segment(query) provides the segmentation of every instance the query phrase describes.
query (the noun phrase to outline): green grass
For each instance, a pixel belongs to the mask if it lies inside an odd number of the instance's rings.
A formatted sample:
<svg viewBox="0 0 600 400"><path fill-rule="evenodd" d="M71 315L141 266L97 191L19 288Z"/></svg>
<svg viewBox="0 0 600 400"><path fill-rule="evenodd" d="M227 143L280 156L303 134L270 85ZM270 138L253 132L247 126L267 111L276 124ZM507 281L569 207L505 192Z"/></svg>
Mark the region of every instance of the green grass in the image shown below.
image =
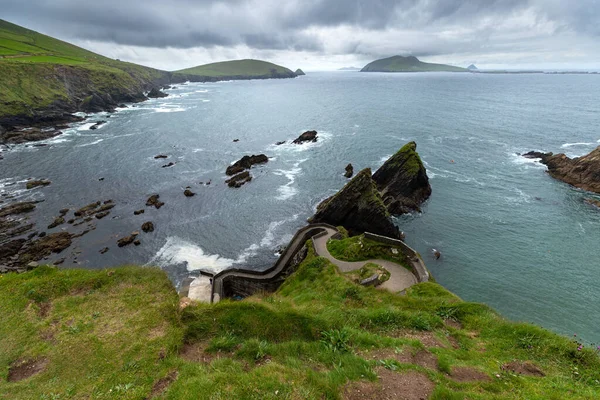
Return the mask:
<svg viewBox="0 0 600 400"><path fill-rule="evenodd" d="M464 302L437 284L424 283L411 287L404 296L354 284L343 276L325 259L315 256L312 252L276 293L256 295L241 301L226 300L214 305L196 304L178 312L177 298L164 273L154 269L126 268L108 271L53 270L45 267L22 275L7 274L0 279L0 335L0 398L22 399L79 398L106 399L143 399L148 397L155 381L174 372L178 376L159 397L165 399L337 399L348 381L377 380L377 368L386 368L399 373L410 370L424 373L435 385L433 399L594 399L600 396L600 360L591 349L577 350L577 343L532 325L507 322L487 306ZM417 365L401 363L392 358L374 359L365 353L379 349L391 355L400 352L414 353L428 347L418 340L420 334L430 335L446 346L428 348L438 359L438 370L430 370ZM46 371L21 382L9 383L5 380L10 363L22 357L46 357L49 361ZM546 374L544 378L517 376L501 370L500 365L514 360L528 360L542 368ZM472 366L491 376L490 382L457 383L446 374L457 366ZM184 343L205 355L205 362L178 355ZM44 303L50 305L47 315L42 317L39 311ZM450 318L461 326L447 325L443 321ZM53 341L47 340L48 332L53 332Z"/></svg>
<svg viewBox="0 0 600 400"><path fill-rule="evenodd" d="M70 44L4 21L0 19L0 118L18 115L29 116L58 102L65 103L73 101L73 92L78 96L85 96L95 92L117 94L124 93L141 92L145 84L167 76L165 72L108 58ZM73 104L74 109L79 104Z"/></svg>
<svg viewBox="0 0 600 400"><path fill-rule="evenodd" d="M362 72L437 72L441 71L454 72L469 72L466 68L457 67L443 64L435 64L422 62L415 57L392 56L394 57L391 57L374 61L366 65L362 70Z"/></svg>
<svg viewBox="0 0 600 400"><path fill-rule="evenodd" d="M358 270L348 272L344 274L351 280L356 283L359 283L363 280L369 278L377 273L380 276L379 283L383 283L389 279L391 275L389 271L383 267L377 264L373 263L366 263L363 267Z"/></svg>
<svg viewBox="0 0 600 400"><path fill-rule="evenodd" d="M237 60L213 63L176 71L177 74L192 75L210 77L233 77L237 76L260 77L268 77L274 73L279 74L289 74L293 75L292 71L284 67L271 63L258 60L246 59L244 60Z"/></svg>
<svg viewBox="0 0 600 400"><path fill-rule="evenodd" d="M352 262L359 261L366 261L372 259L382 259L391 261L402 265L406 267L407 263L406 258L400 249L378 242L365 238L364 235L343 238L345 239L338 240L332 239L327 242L327 247L332 256L339 260Z"/></svg>

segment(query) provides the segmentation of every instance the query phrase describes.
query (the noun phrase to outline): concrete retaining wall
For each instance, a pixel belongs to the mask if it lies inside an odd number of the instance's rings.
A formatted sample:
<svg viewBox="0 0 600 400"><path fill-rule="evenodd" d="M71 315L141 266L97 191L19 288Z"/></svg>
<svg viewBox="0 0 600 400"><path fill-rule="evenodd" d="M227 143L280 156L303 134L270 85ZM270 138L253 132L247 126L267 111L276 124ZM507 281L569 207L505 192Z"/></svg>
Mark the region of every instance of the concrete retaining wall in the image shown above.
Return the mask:
<svg viewBox="0 0 600 400"><path fill-rule="evenodd" d="M412 268L412 271L418 282L427 282L429 279L429 273L424 263L418 253L401 240L391 238L371 233L365 231L364 237L368 239L399 248L407 258Z"/></svg>
<svg viewBox="0 0 600 400"><path fill-rule="evenodd" d="M274 265L266 270L262 271L254 271L237 268L229 269L217 274L213 278L213 291L212 298L214 303L217 299L230 298L236 296L247 297L255 293L263 291L272 292L276 290L285 280L290 275L295 271L299 264L303 261L307 254L306 241L319 234L326 234L325 227L336 229L332 226L327 224L312 224L298 230L283 253Z"/></svg>

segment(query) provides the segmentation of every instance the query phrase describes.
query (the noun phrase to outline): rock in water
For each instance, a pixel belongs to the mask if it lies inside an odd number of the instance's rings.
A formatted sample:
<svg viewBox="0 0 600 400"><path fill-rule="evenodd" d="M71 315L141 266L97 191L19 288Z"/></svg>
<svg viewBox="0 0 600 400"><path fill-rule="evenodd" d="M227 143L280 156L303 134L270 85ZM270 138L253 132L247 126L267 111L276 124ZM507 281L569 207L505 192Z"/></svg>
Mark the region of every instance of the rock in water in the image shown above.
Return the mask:
<svg viewBox="0 0 600 400"><path fill-rule="evenodd" d="M193 192L189 189L185 189L184 191L184 195L187 197L193 197L196 193Z"/></svg>
<svg viewBox="0 0 600 400"><path fill-rule="evenodd" d="M600 193L600 146L588 154L584 156L571 159L564 154L560 154L533 152L526 153L522 156L529 158L540 158L542 163L548 167L548 173L553 177L574 186L591 192Z"/></svg>
<svg viewBox="0 0 600 400"><path fill-rule="evenodd" d="M47 180L35 180L31 181L28 181L26 185L27 190L28 189L32 189L36 187L43 186L47 186L51 184L51 181Z"/></svg>
<svg viewBox="0 0 600 400"><path fill-rule="evenodd" d="M149 222L145 222L141 227L142 231L146 233L153 232L154 230L154 226L152 222L148 221Z"/></svg>
<svg viewBox="0 0 600 400"><path fill-rule="evenodd" d="M246 183L251 181L252 177L248 171L244 171L234 176L225 182L226 183L227 183L229 187L238 188L245 184Z"/></svg>
<svg viewBox="0 0 600 400"><path fill-rule="evenodd" d="M366 231L395 238L400 238L400 232L390 219L390 215L383 201L371 176L371 170L368 168L361 171L336 194L325 200L317 207L317 212L309 221L313 223L323 222L336 226L342 225L352 233L361 233Z"/></svg>
<svg viewBox="0 0 600 400"><path fill-rule="evenodd" d="M432 191L425 168L416 150L416 142L410 142L404 146L394 155L383 164L374 174L373 178L390 213L395 214L401 214L413 211L420 211L420 204L429 198Z"/></svg>
<svg viewBox="0 0 600 400"><path fill-rule="evenodd" d="M164 204L164 202L162 202L159 200L160 196L159 194L156 194L149 197L146 203L146 206L153 206L157 209L160 209Z"/></svg>
<svg viewBox="0 0 600 400"><path fill-rule="evenodd" d="M239 160L232 165L228 166L226 170L226 174L230 176L240 173L246 169L250 169L253 165L257 164L268 163L268 157L263 154L259 154L261 155L244 156Z"/></svg>
<svg viewBox="0 0 600 400"><path fill-rule="evenodd" d="M345 174L343 175L347 178L351 178L352 177L354 172L352 164L348 164L345 169Z"/></svg>
<svg viewBox="0 0 600 400"><path fill-rule="evenodd" d="M169 95L161 91L157 88L155 87L154 89L153 87L147 95L147 97L152 98L163 98L168 96Z"/></svg>
<svg viewBox="0 0 600 400"><path fill-rule="evenodd" d="M302 144L306 142L316 142L318 138L317 133L317 131L312 130L314 131L307 131L301 134L298 138L293 141L294 144Z"/></svg>

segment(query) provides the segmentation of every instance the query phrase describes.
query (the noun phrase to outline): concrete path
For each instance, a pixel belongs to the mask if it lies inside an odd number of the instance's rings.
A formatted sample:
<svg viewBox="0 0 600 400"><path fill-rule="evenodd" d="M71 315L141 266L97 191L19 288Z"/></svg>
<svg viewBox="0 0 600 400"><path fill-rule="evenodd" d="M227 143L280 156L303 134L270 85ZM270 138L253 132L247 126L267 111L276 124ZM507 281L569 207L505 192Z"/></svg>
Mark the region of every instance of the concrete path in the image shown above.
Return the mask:
<svg viewBox="0 0 600 400"><path fill-rule="evenodd" d="M413 273L406 268L400 265L390 261L378 259L356 262L349 262L338 260L331 255L327 248L327 243L330 238L338 232L330 228L326 228L327 234L314 239L315 248L318 255L326 258L338 267L343 272L358 270L368 263L373 263L381 266L390 272L390 279L377 287L382 288L395 293L406 289L414 284L418 283L416 278Z"/></svg>

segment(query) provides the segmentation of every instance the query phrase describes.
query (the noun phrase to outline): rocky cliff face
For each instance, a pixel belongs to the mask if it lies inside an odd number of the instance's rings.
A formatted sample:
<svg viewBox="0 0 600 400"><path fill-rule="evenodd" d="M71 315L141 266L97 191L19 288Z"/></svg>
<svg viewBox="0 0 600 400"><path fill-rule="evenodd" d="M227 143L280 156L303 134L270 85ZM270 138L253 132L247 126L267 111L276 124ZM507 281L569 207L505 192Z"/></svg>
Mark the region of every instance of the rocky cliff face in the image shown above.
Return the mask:
<svg viewBox="0 0 600 400"><path fill-rule="evenodd" d="M574 186L591 192L600 193L600 146L585 156L571 159L564 154L560 154L533 152L526 153L522 156L529 158L540 158L542 163L547 165L549 174L553 177Z"/></svg>
<svg viewBox="0 0 600 400"><path fill-rule="evenodd" d="M401 214L413 211L420 211L420 204L429 198L431 194L431 187L429 183L425 168L416 150L416 142L410 142L404 146L394 155L383 164L374 174L373 178L390 213L395 214Z"/></svg>
<svg viewBox="0 0 600 400"><path fill-rule="evenodd" d="M325 200L317 207L317 211L310 221L314 223L322 222L337 226L342 225L352 233L361 233L366 231L391 237L400 237L400 233L397 227L391 222L390 215L371 177L371 171L368 167L360 172L335 195Z"/></svg>

